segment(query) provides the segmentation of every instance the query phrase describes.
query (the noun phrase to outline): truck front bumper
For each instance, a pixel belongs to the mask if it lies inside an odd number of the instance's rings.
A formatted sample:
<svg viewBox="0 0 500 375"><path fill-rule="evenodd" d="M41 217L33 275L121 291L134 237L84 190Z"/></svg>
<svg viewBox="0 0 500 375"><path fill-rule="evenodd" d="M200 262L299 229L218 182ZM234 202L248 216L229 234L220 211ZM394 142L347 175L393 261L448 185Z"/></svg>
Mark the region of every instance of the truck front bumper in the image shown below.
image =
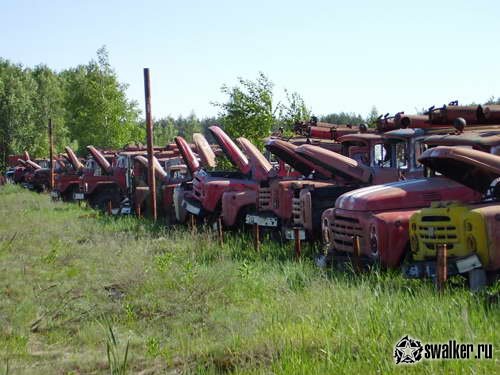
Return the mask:
<svg viewBox="0 0 500 375"><path fill-rule="evenodd" d="M245 219L245 223L251 225L257 224L257 225L265 227L278 227L278 223L279 221L277 217L275 215L271 214L247 214Z"/></svg>
<svg viewBox="0 0 500 375"><path fill-rule="evenodd" d="M191 214L197 216L202 216L204 212L201 202L191 198L184 198L182 202L182 207Z"/></svg>
<svg viewBox="0 0 500 375"><path fill-rule="evenodd" d="M84 200L85 198L85 197L84 193L74 193L73 195L73 199L76 200Z"/></svg>
<svg viewBox="0 0 500 375"><path fill-rule="evenodd" d="M482 268L481 262L476 254L471 255L466 257L460 258L447 259L447 272L449 276L466 273L473 269ZM429 261L425 261L415 262L404 267L403 269L403 273L406 278L436 278L436 272L437 264L435 260L431 260Z"/></svg>

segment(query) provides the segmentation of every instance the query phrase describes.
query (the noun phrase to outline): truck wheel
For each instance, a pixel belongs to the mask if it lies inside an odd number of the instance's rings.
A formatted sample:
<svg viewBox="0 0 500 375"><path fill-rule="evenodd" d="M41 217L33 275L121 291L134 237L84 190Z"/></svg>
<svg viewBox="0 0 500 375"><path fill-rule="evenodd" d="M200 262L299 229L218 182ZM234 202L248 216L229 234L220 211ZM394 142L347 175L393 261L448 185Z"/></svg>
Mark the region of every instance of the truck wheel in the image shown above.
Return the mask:
<svg viewBox="0 0 500 375"><path fill-rule="evenodd" d="M108 210L108 202L111 202L111 208L116 209L114 208L119 208L120 204L118 195L116 193L110 192L105 192L98 194L95 198L91 200L91 207L99 210L105 212Z"/></svg>
<svg viewBox="0 0 500 375"><path fill-rule="evenodd" d="M477 268L469 271L468 274L469 287L472 292L476 292L480 290L486 286L487 282L486 273L484 269L482 268Z"/></svg>

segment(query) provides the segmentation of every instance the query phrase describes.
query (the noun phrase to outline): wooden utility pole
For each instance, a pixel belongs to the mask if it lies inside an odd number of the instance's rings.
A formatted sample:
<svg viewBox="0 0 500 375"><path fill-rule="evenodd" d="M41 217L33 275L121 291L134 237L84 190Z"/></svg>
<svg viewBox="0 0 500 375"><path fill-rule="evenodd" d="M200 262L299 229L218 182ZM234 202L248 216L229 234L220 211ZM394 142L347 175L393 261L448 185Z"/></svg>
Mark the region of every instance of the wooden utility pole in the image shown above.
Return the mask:
<svg viewBox="0 0 500 375"><path fill-rule="evenodd" d="M153 156L154 158L153 149L153 125L151 111L151 102L150 79L149 68L144 68L144 76L145 98L146 125L147 135L147 142L148 164L148 181L152 212L153 220L156 221L157 219L156 192L156 187L155 178Z"/></svg>
<svg viewBox="0 0 500 375"><path fill-rule="evenodd" d="M49 163L50 168L49 177L49 187L51 191L54 189L54 173L53 152L53 135L52 122L51 118L49 118L48 123L48 128L49 148Z"/></svg>

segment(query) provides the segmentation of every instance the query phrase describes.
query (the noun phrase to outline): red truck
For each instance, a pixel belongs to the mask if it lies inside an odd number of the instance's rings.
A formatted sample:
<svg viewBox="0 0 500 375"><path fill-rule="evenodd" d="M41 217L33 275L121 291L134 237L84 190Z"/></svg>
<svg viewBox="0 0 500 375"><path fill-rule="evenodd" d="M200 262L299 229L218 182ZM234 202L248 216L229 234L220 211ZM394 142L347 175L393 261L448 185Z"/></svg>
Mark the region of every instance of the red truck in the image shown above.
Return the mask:
<svg viewBox="0 0 500 375"><path fill-rule="evenodd" d="M175 222L174 199L174 188L179 184L189 179L189 174L185 165L180 163L179 157L158 159L153 155L154 170L156 175L158 215L164 219L167 225ZM143 175L141 179L134 178L134 190L133 201L136 212L139 206L142 213L149 211L149 191L147 174L148 162L147 156L139 155L134 158L142 165Z"/></svg>
<svg viewBox="0 0 500 375"><path fill-rule="evenodd" d="M310 164L310 170L321 171L319 179L317 175L311 178L279 181L273 182L268 186L261 186L259 193L259 203L258 207L262 214L247 215L247 223L255 223L266 226L280 226L285 238L292 239L294 235L294 229L298 227L301 239L309 239L313 240L320 237L321 231L321 213L326 209L333 206L337 197L348 191L374 183L382 183L399 179L401 175L395 166L397 162L396 154L403 158L407 154L400 151L406 146L406 133L415 134L415 130L409 129L389 132L387 136L369 132L346 135L340 138L341 151L344 155L319 147L306 144L300 147L288 146L289 155L284 156L285 144L281 141L269 141L266 147L272 152L291 163L299 157ZM414 175L422 175L413 171L407 172L408 178ZM311 172L303 170L306 176ZM274 211L272 215L265 211Z"/></svg>
<svg viewBox="0 0 500 375"><path fill-rule="evenodd" d="M187 151L186 142L181 136L175 138L186 164L193 176L192 191L184 193L182 205L189 213L200 218L205 218L209 220L214 221L222 214L222 200L224 193L228 193L252 191L256 192L258 187L258 182L252 178L253 175L257 179L261 178L267 174L271 169L271 165L251 164L247 158L243 153L219 126L211 126L209 130L230 162L236 167L237 171L206 171L200 167L199 163L194 154ZM242 222L243 218L234 222ZM224 225L231 225L228 222Z"/></svg>
<svg viewBox="0 0 500 375"><path fill-rule="evenodd" d="M60 198L64 201L72 201L74 194L79 192L79 187L80 177L83 170L84 166L80 160L69 146L65 147L68 162L65 167L56 168L55 183L55 187L51 193L51 196L56 199Z"/></svg>
<svg viewBox="0 0 500 375"><path fill-rule="evenodd" d="M296 152L298 146L286 141L279 139L271 139L266 144L266 149L288 165L297 173L287 177L282 177L269 174L267 179L262 179L259 184L257 194L254 194L253 201L249 199L246 203L248 209L245 219L246 224L257 224L263 228L280 229L279 232L285 237L293 235L293 232L286 232L288 225L293 219L292 208L294 188L299 188L306 184L312 184L316 186L323 186L332 184L328 181L334 177L330 172L319 165L313 163ZM242 206L235 198L232 203L227 196L228 202L227 207L231 207L232 211L240 211L239 206ZM251 149L246 141L241 143L247 154L257 153ZM235 217L234 213L230 215L226 213L229 217ZM230 210L223 210L226 212Z"/></svg>
<svg viewBox="0 0 500 375"><path fill-rule="evenodd" d="M407 254L409 249L408 224L410 216L420 208L428 206L431 202L445 200L454 200L464 202L470 202L479 198L478 193L462 185L440 176L432 176L427 178L369 187L344 194L336 200L335 208L326 210L322 215L322 230L324 243L329 252L331 257L340 257L353 254L355 241L359 239L360 251L365 260L379 263L384 266L395 267L399 265ZM423 172L423 165L417 161L420 156L416 152L411 162ZM480 132L479 128L470 133L461 134L462 139L467 139L468 135Z"/></svg>
<svg viewBox="0 0 500 375"><path fill-rule="evenodd" d="M147 186L147 172L143 164L135 160L135 156L146 155L146 151L141 148L132 151L126 150L121 152L117 155L111 157L111 162L100 152L94 146L87 146L93 157L93 161L97 163L93 171L85 170L80 179L80 193L74 195L76 199L87 199L91 206L107 211L109 203L113 213L130 213L134 204L135 188L141 186ZM175 158L179 155L177 150L166 151L162 148L155 148L155 155L161 158Z"/></svg>

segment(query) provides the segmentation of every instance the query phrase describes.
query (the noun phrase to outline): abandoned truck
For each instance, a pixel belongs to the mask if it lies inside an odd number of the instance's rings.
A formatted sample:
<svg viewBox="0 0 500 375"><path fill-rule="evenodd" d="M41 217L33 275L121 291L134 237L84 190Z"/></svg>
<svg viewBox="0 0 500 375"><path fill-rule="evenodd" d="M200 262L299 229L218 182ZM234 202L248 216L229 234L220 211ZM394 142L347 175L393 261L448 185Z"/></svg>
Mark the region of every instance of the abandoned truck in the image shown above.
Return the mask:
<svg viewBox="0 0 500 375"><path fill-rule="evenodd" d="M419 129L399 129L380 134L373 134L365 133L348 135L341 138L342 153L351 157L344 156L307 145L302 146L296 150L306 158L328 170L337 177L337 181L329 186L315 187L306 185L295 190L293 199L294 215L293 225L305 231L309 239L319 239L321 235L321 216L324 210L334 206L337 198L345 192L365 186L390 182L406 179L411 179L423 177L423 169L414 162L416 156L423 150L421 142L426 134L445 131L440 129L425 130Z"/></svg>
<svg viewBox="0 0 500 375"><path fill-rule="evenodd" d="M405 269L405 275L412 278L427 277L435 277L437 245L446 245L448 261L448 275L461 274L468 276L470 288L476 290L487 284L487 275L491 281L500 272L500 156L461 147L438 146L425 152L420 158L420 162L429 168L482 194L483 200L468 205L452 201L435 202L428 208L424 208L411 216L410 223L410 238L412 261Z"/></svg>
<svg viewBox="0 0 500 375"><path fill-rule="evenodd" d="M74 194L79 192L79 187L80 177L84 168L83 164L71 148L67 146L65 148L69 164L66 168L61 169L55 176L55 187L51 193L51 196L56 199L60 198L64 201L69 201L73 200Z"/></svg>
<svg viewBox="0 0 500 375"><path fill-rule="evenodd" d="M75 195L79 199L87 199L90 205L101 210L108 210L110 207L113 213L130 213L135 204L133 199L137 198L136 191L136 187L147 186L147 173L146 169L142 163L134 158L137 156L146 155L146 151L142 149L131 151L123 151L109 160L93 146L87 146L93 157L93 161L98 162L93 171L85 170L80 179L80 193ZM163 148L155 148L154 152L159 158L170 159L176 159L180 162L177 149L167 151Z"/></svg>
<svg viewBox="0 0 500 375"><path fill-rule="evenodd" d="M179 157L169 158L157 158L153 155L153 164L156 177L156 187L158 210L158 216L163 218L167 225L175 222L175 216L173 195L174 189L177 185L191 178L185 165L180 163ZM142 178L138 178L134 175L133 203L136 214L148 213L150 210L149 200L150 192L147 173L148 165L148 160L146 156L138 155L134 159L141 164L143 168L136 168L133 170L142 169Z"/></svg>
<svg viewBox="0 0 500 375"><path fill-rule="evenodd" d="M359 240L360 250L366 261L374 261L388 267L397 267L408 253L409 247L408 226L409 218L416 210L428 206L431 202L443 200L456 200L464 202L469 202L479 198L480 194L462 185L440 176L432 176L425 179L383 185L357 190L343 195L336 201L335 208L326 210L322 216L322 226L323 240L331 257L339 257L353 254L355 240ZM469 133L462 133L463 139L467 138ZM419 169L424 167L418 161ZM470 134L476 134L479 128Z"/></svg>
<svg viewBox="0 0 500 375"><path fill-rule="evenodd" d="M280 139L271 139L266 144L266 149L293 168L298 174L283 178L273 176L267 180L262 180L259 185L257 193L254 200L247 202L247 213L245 219L246 224L257 225L274 229L279 229L279 232L286 237L292 237L294 232L288 233L281 229L286 227L285 223L292 220L292 186L296 186L309 183L309 184L322 185L329 184L329 180L333 178L330 172L304 158L296 152L298 146ZM252 150L247 150L248 154Z"/></svg>
<svg viewBox="0 0 500 375"><path fill-rule="evenodd" d="M216 221L222 212L222 199L225 192L233 192L256 191L258 186L258 182L252 178L252 175L257 179L267 176L271 169L271 165L264 165L260 164L252 165L244 154L228 136L223 130L216 126L211 126L209 129L217 142L228 159L237 169L237 171L206 171L202 169L194 153L187 152L186 141L181 137L175 138L185 162L193 175L192 192L186 191L183 196L182 205L189 213L201 219L207 219L210 221ZM228 222L224 225L230 225Z"/></svg>

